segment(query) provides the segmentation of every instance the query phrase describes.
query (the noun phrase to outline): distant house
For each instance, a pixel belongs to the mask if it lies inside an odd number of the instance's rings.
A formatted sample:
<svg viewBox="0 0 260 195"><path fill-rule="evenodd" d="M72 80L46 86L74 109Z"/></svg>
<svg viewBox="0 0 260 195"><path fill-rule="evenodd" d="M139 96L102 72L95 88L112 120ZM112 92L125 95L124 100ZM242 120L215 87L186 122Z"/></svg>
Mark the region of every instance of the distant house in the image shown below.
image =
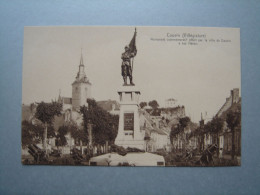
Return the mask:
<svg viewBox="0 0 260 195"><path fill-rule="evenodd" d="M207 129L206 127L208 123L204 126L204 119L201 119L200 124L200 128L198 128L196 133L191 136L190 139L195 140L196 138L197 148L200 150L205 150L209 145L213 144L217 144L219 148L218 152L221 156L227 154L231 154L232 148L232 133L230 129L228 127L228 123L226 122L227 118L227 113L230 111L241 112L241 99L239 96L239 89L235 88L236 89L231 90L230 96L228 97L215 116L215 119L218 118L222 119L223 122L222 129L217 130L217 132L211 131L211 129ZM241 127L237 128L236 128L234 133L235 139L235 143L234 141L236 155L239 156L241 155ZM211 122L210 120L209 123Z"/></svg>
<svg viewBox="0 0 260 195"><path fill-rule="evenodd" d="M176 106L176 100L174 99L168 99L167 107L163 108L159 108L155 109L149 108L144 107L142 110L143 114L148 121L147 123L149 123L149 128L146 123L146 129L145 133L147 142L148 151L157 152L155 151L160 150L162 149L166 151L171 151L172 145L170 139L170 137L171 127L178 124L179 123L179 119L185 117L185 107L183 106ZM185 143L184 142L182 137L183 135L178 134L180 135L176 135L176 139L174 142L176 148L183 148ZM185 137L187 133L185 129ZM140 119L142 119L142 117L140 114ZM142 127L143 123L139 125Z"/></svg>
<svg viewBox="0 0 260 195"><path fill-rule="evenodd" d="M176 107L177 100L173 98L168 98L170 99L166 99L165 102L165 108L171 108Z"/></svg>
<svg viewBox="0 0 260 195"><path fill-rule="evenodd" d="M226 99L225 103L223 105L217 113L216 115L217 117L221 117L222 114L226 111L234 104L240 102L241 98L240 100L239 94L239 90L238 88L234 88L234 89L230 91L230 96L227 98Z"/></svg>
<svg viewBox="0 0 260 195"><path fill-rule="evenodd" d="M231 154L232 146L232 133L230 129L229 130L228 125L226 121L227 113L232 110L233 111L240 111L241 113L241 99L239 96L239 90L240 89L236 88L232 90L231 89L230 95L226 100L226 101L217 113L216 116L221 118L224 119L224 125L222 129L219 134L219 146L221 153L226 154ZM234 136L235 134L235 144L234 142L235 147L236 155L239 156L241 155L241 126L240 129L235 129Z"/></svg>
<svg viewBox="0 0 260 195"><path fill-rule="evenodd" d="M159 150L170 151L171 144L170 143L169 132L164 128L163 127L159 128L158 125L157 120L144 110L139 110L140 122L140 128L145 141L146 141L146 151L151 152L155 152Z"/></svg>

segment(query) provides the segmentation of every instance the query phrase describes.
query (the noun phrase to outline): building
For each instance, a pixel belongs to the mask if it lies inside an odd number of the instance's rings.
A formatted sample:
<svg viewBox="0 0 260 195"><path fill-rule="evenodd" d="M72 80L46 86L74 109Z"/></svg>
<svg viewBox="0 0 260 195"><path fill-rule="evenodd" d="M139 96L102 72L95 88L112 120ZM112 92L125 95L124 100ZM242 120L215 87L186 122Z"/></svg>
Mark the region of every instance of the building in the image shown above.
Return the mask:
<svg viewBox="0 0 260 195"><path fill-rule="evenodd" d="M168 98L170 99L166 99L165 102L165 108L171 108L176 107L177 100L172 98Z"/></svg>
<svg viewBox="0 0 260 195"><path fill-rule="evenodd" d="M228 126L227 116L230 111L238 114L239 117L239 112L241 115L241 99L239 96L239 88L235 88L230 92L230 96L226 100L217 113L213 119L205 124L205 120L201 117L200 126L196 131L190 138L190 141L193 142L194 147L201 151L205 150L209 145L213 144L217 144L219 148L218 154L221 159L225 154L225 158L231 154L232 154L232 133L234 137L235 155L239 157L241 154L241 120L234 129L234 133ZM221 129L214 129L220 124L221 124ZM213 122L213 127L212 125Z"/></svg>
<svg viewBox="0 0 260 195"><path fill-rule="evenodd" d="M72 97L63 97L59 93L58 102L62 104L62 115L54 117L53 125L56 136L58 133L58 131L61 126L66 125L72 124L76 124L79 129L83 127L83 118L80 112L80 107L84 105L87 106L87 99L92 98L91 93L91 84L85 73L82 52L81 54L79 68L75 80L72 84ZM33 103L30 105L22 105L22 121L25 120L35 125L42 123L35 116L37 105L37 103ZM65 135L67 141L67 145L63 149L68 151L64 153L69 153L70 149L75 145L75 141L69 133ZM56 137L48 138L48 147L56 147L56 140L55 142Z"/></svg>
<svg viewBox="0 0 260 195"><path fill-rule="evenodd" d="M219 117L223 114L223 112L227 111L232 105L239 102L240 100L239 93L239 89L237 88L233 88L235 89L231 90L230 95L227 99L226 97L226 101L217 113L216 116Z"/></svg>
<svg viewBox="0 0 260 195"><path fill-rule="evenodd" d="M146 146L145 147L147 152L156 152L160 150L166 151L170 151L171 147L169 133L165 127L159 127L159 124L157 123L157 119L153 117L143 109L140 109L139 111L140 123L140 128L143 138L145 141Z"/></svg>
<svg viewBox="0 0 260 195"><path fill-rule="evenodd" d="M236 88L232 90L231 91L230 95L226 100L226 101L217 113L216 116L222 118L224 121L223 127L219 133L219 152L224 155L230 155L232 152L232 130L228 127L227 118L227 114L229 111L238 112L241 114L241 99L239 96L239 90L240 89ZM235 128L233 134L234 132L234 139L235 153L236 157L241 155L241 120L240 122L240 126Z"/></svg>
<svg viewBox="0 0 260 195"><path fill-rule="evenodd" d="M87 106L87 99L91 99L92 98L91 93L91 84L89 80L86 75L85 71L85 67L83 61L83 57L81 53L79 68L79 69L76 77L74 82L72 84L72 97L61 97L59 93L59 95L58 102L62 103L64 112L66 110L76 111L79 112L80 107L84 105Z"/></svg>
<svg viewBox="0 0 260 195"><path fill-rule="evenodd" d="M56 116L54 122L55 129L57 132L60 126L72 123L76 124L79 129L83 128L83 118L81 113L80 112L80 107L83 106L88 106L87 101L87 99L91 99L92 98L91 93L91 85L92 85L86 75L85 70L82 53L81 52L80 64L79 62L79 67L75 80L72 84L72 97L63 97L59 94L58 102L62 104L63 111L62 112L62 116ZM67 140L68 145L67 149L66 147L62 148L67 151L63 153L68 153L73 146L75 145L75 141L70 134L71 133L69 133L65 135L66 140Z"/></svg>

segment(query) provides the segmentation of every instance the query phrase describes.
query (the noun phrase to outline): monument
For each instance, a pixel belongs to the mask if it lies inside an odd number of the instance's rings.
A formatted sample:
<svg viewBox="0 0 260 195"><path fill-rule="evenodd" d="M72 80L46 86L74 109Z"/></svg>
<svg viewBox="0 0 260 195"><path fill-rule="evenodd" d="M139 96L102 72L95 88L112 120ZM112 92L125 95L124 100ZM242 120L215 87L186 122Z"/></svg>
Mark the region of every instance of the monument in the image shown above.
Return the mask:
<svg viewBox="0 0 260 195"><path fill-rule="evenodd" d="M139 113L138 111L139 105L139 100L140 92L133 82L133 59L136 55L137 51L135 43L136 35L136 29L130 44L125 47L125 52L121 55L122 63L121 68L123 80L123 85L119 88L118 92L120 101L120 108L119 121L118 132L117 136L115 140L115 145L125 148L127 152L123 154L117 151L112 151L109 153L94 157L90 158L89 164L93 166L165 166L165 162L164 157L156 154L145 152L145 147L144 134L143 136L140 130ZM127 82L127 78L129 78L129 82Z"/></svg>
<svg viewBox="0 0 260 195"><path fill-rule="evenodd" d="M120 102L120 108L119 123L118 132L117 136L115 140L115 144L119 146L123 146L125 148L129 147L136 148L144 150L144 139L141 133L140 129L139 116L138 109L140 92L133 82L133 73L132 75L133 67L133 60L137 53L136 44L135 45L137 32L135 28L135 32L133 37L129 44L130 45L125 46L125 51L122 55L121 60L122 58L122 63L121 68L123 80L124 82L122 86L118 91ZM127 77L129 77L129 85L127 82Z"/></svg>

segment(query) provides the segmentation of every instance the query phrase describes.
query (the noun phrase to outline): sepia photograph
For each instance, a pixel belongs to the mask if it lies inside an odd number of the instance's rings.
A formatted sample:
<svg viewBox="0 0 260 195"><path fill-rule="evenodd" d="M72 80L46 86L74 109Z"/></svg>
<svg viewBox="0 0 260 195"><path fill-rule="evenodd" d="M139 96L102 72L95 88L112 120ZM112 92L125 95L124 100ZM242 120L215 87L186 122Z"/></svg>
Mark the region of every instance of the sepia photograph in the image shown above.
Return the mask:
<svg viewBox="0 0 260 195"><path fill-rule="evenodd" d="M62 165L85 166L137 166L204 167L241 166L241 76L240 53L240 28L151 26L24 26L23 58L21 152L21 161L23 165Z"/></svg>

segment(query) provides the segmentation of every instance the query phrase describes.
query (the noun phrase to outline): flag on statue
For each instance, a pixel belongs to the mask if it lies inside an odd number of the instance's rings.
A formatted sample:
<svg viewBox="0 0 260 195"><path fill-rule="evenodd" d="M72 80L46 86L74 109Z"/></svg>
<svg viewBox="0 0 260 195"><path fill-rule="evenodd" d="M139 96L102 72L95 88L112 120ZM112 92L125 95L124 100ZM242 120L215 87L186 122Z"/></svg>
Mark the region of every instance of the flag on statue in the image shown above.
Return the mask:
<svg viewBox="0 0 260 195"><path fill-rule="evenodd" d="M135 28L135 32L133 37L129 44L130 53L134 53L136 56L137 51L136 46L136 35L137 33Z"/></svg>

